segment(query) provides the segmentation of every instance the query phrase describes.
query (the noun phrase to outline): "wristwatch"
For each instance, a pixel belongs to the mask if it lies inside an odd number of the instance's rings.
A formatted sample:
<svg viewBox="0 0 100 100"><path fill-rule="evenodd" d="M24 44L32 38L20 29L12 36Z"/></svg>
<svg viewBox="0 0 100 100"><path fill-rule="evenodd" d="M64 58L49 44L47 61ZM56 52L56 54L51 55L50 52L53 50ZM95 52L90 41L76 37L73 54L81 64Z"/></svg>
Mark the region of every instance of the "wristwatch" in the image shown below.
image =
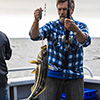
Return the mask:
<svg viewBox="0 0 100 100"><path fill-rule="evenodd" d="M76 36L80 30L79 28L77 32L73 32L74 35Z"/></svg>

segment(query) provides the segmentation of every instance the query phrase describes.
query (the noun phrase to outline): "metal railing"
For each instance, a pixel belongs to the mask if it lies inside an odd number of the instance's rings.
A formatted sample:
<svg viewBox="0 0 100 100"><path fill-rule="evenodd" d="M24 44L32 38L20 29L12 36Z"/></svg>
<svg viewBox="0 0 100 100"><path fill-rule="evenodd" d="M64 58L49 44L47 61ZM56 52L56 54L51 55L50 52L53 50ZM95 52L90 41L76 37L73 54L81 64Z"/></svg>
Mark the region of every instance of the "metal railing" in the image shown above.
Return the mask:
<svg viewBox="0 0 100 100"><path fill-rule="evenodd" d="M36 68L32 67L26 67L24 68L16 68L8 69L9 72L20 71L30 70L34 70Z"/></svg>
<svg viewBox="0 0 100 100"><path fill-rule="evenodd" d="M23 68L19 68L11 69L7 70L10 72L19 71L31 70L34 70L36 68L32 67L27 67ZM83 68L87 70L90 74L91 77L93 77L93 73L91 69L89 67L85 66Z"/></svg>
<svg viewBox="0 0 100 100"><path fill-rule="evenodd" d="M91 69L89 67L85 66L83 68L87 70L90 74L91 77L93 77L93 73Z"/></svg>

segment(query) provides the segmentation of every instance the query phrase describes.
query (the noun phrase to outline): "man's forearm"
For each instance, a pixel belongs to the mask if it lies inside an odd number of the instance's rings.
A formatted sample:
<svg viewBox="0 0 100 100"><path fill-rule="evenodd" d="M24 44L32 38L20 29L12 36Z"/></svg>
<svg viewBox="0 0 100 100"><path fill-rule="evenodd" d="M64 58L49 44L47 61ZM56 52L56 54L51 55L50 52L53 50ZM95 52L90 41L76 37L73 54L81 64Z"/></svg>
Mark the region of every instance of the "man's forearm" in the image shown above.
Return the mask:
<svg viewBox="0 0 100 100"><path fill-rule="evenodd" d="M79 42L80 43L84 43L87 38L87 35L82 32L78 32L80 33L76 35L76 37Z"/></svg>
<svg viewBox="0 0 100 100"><path fill-rule="evenodd" d="M40 8L36 9L34 12L34 21L31 28L31 34L30 34L32 39L33 39L39 36L39 22L40 18L39 14L40 10L42 10L41 6Z"/></svg>
<svg viewBox="0 0 100 100"><path fill-rule="evenodd" d="M76 32L77 32L77 35L74 34L79 43L84 43L87 38L87 35L82 32L76 25L72 19L68 19L66 18L64 22L64 26L66 30L67 29L73 32L73 33Z"/></svg>
<svg viewBox="0 0 100 100"><path fill-rule="evenodd" d="M84 43L87 38L87 35L84 33L77 27L77 31L75 32L78 32L76 36L75 34L75 36L79 43ZM74 33L74 32L73 31L73 33Z"/></svg>
<svg viewBox="0 0 100 100"><path fill-rule="evenodd" d="M33 39L39 36L39 21L35 20L34 21L31 28L31 34L30 34L32 39Z"/></svg>

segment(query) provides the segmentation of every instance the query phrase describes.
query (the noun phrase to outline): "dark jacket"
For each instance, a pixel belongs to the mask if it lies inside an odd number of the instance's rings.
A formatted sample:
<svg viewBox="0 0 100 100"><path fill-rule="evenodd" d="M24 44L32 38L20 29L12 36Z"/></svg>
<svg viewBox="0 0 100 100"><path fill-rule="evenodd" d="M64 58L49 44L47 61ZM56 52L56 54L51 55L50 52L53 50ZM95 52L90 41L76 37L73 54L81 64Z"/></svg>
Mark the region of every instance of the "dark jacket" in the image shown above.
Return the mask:
<svg viewBox="0 0 100 100"><path fill-rule="evenodd" d="M4 33L0 31L0 86L4 86L7 85L7 75L8 71L7 66L5 60L9 60L11 57L12 51L10 47L9 39L7 37Z"/></svg>

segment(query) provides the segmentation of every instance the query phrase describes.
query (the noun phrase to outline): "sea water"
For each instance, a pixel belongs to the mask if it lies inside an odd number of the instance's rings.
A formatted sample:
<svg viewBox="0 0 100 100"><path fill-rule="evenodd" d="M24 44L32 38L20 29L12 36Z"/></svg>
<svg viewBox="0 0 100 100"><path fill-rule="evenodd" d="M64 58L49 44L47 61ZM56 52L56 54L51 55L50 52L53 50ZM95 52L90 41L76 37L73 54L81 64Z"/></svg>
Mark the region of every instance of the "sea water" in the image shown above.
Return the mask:
<svg viewBox="0 0 100 100"><path fill-rule="evenodd" d="M35 60L37 56L40 51L40 47L42 46L42 41L33 41L29 38L10 38L10 40L12 51L12 56L10 60L8 62L7 60L8 69L21 68L31 67L35 68L37 66L35 65L30 63L29 64L30 60ZM100 75L100 38L92 38L91 45L86 48L84 48L84 65L89 67L92 71L94 76L95 74L96 76ZM34 74L31 74L31 71L21 71L19 72L9 72L8 76L9 78L22 77L32 76ZM89 75L89 72L88 71L84 71L86 72L84 73ZM44 44L46 44L46 41L44 41Z"/></svg>

